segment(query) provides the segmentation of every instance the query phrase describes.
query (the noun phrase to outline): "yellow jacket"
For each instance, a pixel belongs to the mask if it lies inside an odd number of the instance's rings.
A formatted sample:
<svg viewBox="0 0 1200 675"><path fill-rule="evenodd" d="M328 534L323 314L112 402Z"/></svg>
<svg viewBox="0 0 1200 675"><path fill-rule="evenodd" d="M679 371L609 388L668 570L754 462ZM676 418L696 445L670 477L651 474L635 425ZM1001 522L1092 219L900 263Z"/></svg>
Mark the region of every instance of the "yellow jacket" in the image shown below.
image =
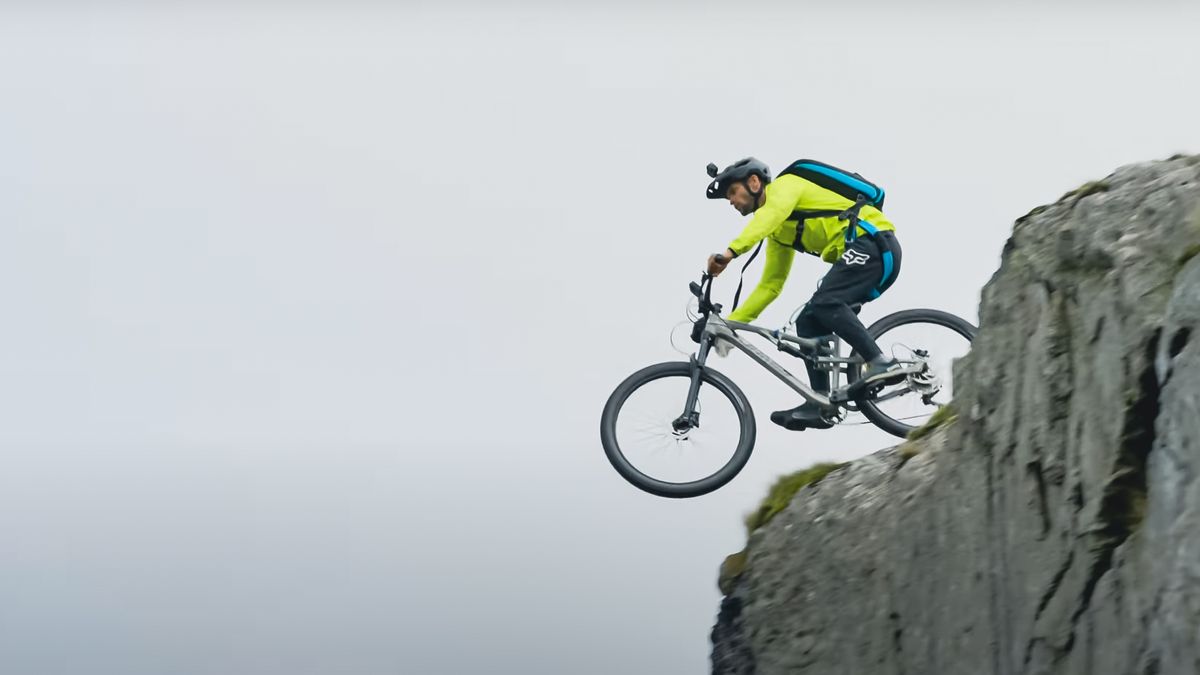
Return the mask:
<svg viewBox="0 0 1200 675"><path fill-rule="evenodd" d="M784 174L766 186L764 202L741 233L728 247L740 256L766 238L764 267L760 282L741 305L726 318L742 322L752 322L781 292L790 270L797 248L793 248L798 222L791 218L793 211L841 211L853 206L852 201L799 176ZM834 216L806 219L799 244L804 251L817 256L830 263L836 262L844 253L845 237L849 222ZM863 206L859 213L860 225L859 235L866 234L869 228L882 231L895 230L894 225L875 207Z"/></svg>

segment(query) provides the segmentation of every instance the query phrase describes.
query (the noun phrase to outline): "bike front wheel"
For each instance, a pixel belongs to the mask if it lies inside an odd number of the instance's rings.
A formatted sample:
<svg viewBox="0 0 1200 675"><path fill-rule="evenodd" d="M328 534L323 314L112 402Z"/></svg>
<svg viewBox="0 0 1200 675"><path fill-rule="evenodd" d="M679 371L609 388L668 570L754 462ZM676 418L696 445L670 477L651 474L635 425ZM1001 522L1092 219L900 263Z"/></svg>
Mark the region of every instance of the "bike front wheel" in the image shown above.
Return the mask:
<svg viewBox="0 0 1200 675"><path fill-rule="evenodd" d="M953 363L968 352L977 331L976 327L960 317L939 310L927 309L910 309L885 316L867 329L885 356L895 359L906 365L921 364L923 372L864 396L856 401L859 411L880 429L902 438L925 422L940 408L948 404L954 395ZM851 382L856 381L861 374L852 368L847 378Z"/></svg>
<svg viewBox="0 0 1200 675"><path fill-rule="evenodd" d="M695 497L715 490L732 480L746 464L753 448L756 432L755 420L748 400L740 389L724 375L710 368L701 368L695 415L688 421L683 415L691 380L693 365L687 362L668 362L650 366L636 372L621 383L609 397L601 416L601 439L607 458L619 474L637 488L654 495L673 498Z"/></svg>

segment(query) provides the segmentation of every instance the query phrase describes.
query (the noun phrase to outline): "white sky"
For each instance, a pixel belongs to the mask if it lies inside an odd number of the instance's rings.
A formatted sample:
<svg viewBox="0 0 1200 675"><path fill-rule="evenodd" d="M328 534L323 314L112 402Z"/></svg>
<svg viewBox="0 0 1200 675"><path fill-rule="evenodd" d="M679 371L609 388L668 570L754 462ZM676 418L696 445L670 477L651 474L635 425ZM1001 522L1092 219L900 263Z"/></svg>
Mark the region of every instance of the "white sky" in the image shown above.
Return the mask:
<svg viewBox="0 0 1200 675"><path fill-rule="evenodd" d="M746 389L759 416L759 445L744 474L718 493L688 502L650 498L623 483L605 462L597 437L600 408L612 387L638 367L679 357L667 343L706 255L725 246L745 222L725 204L705 201L703 165L753 154L778 167L804 156L855 169L884 186L906 257L899 283L863 314L868 321L904 307L931 306L976 319L976 304L1016 216L1122 164L1197 150L1197 11L1181 4L1114 8L884 8L851 4L839 15L797 4L611 5L583 10L543 6L331 9L311 3L302 9L152 9L148 6L0 8L0 304L5 320L0 363L0 665L3 673L694 673L706 670L720 559L744 545L741 521L776 475L822 460L853 458L894 442L870 426L796 435L769 424L769 411L797 403L784 386L735 358L719 365ZM780 326L826 269L805 257L763 323Z"/></svg>

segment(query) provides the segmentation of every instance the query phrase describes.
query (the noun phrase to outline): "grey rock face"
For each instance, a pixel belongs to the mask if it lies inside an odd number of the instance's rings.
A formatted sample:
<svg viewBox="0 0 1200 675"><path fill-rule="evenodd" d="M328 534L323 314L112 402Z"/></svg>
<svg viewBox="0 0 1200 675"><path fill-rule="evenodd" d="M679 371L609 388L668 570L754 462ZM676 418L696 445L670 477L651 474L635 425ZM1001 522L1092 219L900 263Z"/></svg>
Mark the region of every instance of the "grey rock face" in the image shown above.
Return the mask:
<svg viewBox="0 0 1200 675"><path fill-rule="evenodd" d="M1200 322L1200 157L1180 157L1121 169L1017 220L999 269L982 293L980 334L955 374L957 420L917 443L918 454L906 463L891 449L853 463L798 493L788 508L750 538L746 567L725 599L713 636L713 673L781 673L1179 675L1200 673Z"/></svg>

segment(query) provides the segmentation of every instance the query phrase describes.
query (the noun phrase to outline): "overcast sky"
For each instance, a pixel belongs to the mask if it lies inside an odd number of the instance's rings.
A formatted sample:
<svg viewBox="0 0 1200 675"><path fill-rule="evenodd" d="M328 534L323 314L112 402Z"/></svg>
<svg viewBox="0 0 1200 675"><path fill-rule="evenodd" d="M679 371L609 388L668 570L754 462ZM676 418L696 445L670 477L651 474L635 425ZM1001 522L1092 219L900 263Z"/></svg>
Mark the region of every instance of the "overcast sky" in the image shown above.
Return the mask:
<svg viewBox="0 0 1200 675"><path fill-rule="evenodd" d="M884 186L905 255L898 284L863 313L868 322L905 307L932 306L976 320L978 302L1015 217L1123 164L1198 150L1197 9L1141 3L1137 9L925 6L897 9L850 3L838 14L793 3L683 6L615 2L591 7L427 5L153 9L133 2L113 7L0 8L0 437L0 672L13 675L605 673L705 673L721 558L744 545L742 519L777 475L826 459L847 460L894 443L870 426L797 434L770 425L769 411L798 403L788 389L735 356L719 365L748 392L759 419L759 443L744 474L715 494L686 502L657 499L626 486L604 460L597 429L602 402L624 376L652 362L684 358L668 342L707 254L722 249L745 223L727 204L704 200L704 165L754 154L776 168L804 156L855 169ZM808 295L826 267L805 257L761 323L778 327ZM728 303L736 275L717 284Z"/></svg>

